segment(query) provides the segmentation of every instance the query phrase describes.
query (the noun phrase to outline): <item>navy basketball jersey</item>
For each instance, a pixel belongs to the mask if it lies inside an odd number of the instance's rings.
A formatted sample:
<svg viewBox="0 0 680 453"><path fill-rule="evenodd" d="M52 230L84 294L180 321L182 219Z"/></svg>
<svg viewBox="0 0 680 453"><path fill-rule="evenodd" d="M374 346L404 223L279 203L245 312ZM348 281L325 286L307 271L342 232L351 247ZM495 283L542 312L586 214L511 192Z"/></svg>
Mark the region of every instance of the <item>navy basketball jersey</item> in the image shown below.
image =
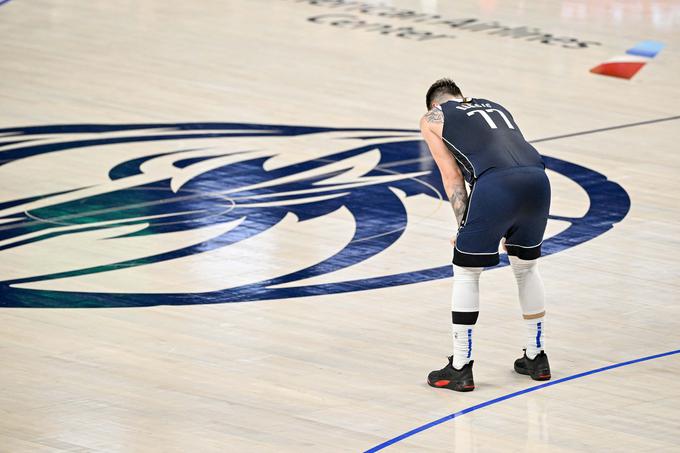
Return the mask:
<svg viewBox="0 0 680 453"><path fill-rule="evenodd" d="M456 159L467 181L471 184L485 172L493 168L527 167L545 167L540 155L534 147L526 141L509 111L497 103L485 99L467 98L462 101L449 100L440 106L444 115L443 140Z"/></svg>

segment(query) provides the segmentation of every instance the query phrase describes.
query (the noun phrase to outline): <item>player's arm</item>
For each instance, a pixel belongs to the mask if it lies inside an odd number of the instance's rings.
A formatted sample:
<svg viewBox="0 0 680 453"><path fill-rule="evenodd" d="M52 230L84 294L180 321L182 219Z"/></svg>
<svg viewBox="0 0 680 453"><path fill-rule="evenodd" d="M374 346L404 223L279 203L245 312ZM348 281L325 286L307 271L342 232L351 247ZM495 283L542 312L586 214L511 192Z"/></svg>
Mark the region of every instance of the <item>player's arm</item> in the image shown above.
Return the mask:
<svg viewBox="0 0 680 453"><path fill-rule="evenodd" d="M440 109L434 108L421 118L420 125L421 133L428 146L431 153L439 169L445 190L453 209L459 227L463 220L468 200L468 196L463 175L455 160L441 138L443 127L443 114Z"/></svg>

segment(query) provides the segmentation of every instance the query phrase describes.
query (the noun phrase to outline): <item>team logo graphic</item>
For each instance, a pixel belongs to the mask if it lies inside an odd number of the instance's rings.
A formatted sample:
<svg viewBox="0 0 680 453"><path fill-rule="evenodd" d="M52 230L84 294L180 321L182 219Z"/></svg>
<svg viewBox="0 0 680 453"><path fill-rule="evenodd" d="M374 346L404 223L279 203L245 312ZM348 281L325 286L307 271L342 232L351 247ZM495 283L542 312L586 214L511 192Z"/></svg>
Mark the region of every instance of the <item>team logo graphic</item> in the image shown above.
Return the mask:
<svg viewBox="0 0 680 453"><path fill-rule="evenodd" d="M392 129L349 129L225 123L191 123L183 124L77 125L27 127L0 130L0 305L8 307L120 307L241 302L355 291L415 283L451 276L451 251L446 242L453 231L453 217L436 169L417 131ZM624 189L591 169L544 155L556 194L543 254L552 254L599 236L625 217L631 203ZM560 206L559 190L582 194L582 204Z"/></svg>

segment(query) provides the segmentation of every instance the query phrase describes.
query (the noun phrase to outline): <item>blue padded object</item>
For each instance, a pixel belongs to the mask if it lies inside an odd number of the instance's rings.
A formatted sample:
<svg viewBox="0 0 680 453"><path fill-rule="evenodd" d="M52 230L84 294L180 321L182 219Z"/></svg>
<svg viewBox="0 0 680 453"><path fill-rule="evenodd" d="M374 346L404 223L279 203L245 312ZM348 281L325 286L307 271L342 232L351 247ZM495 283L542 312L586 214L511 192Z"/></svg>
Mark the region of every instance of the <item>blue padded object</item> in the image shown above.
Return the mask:
<svg viewBox="0 0 680 453"><path fill-rule="evenodd" d="M650 58L654 58L666 45L658 41L646 40L638 43L633 47L627 50L626 53L632 55L636 55Z"/></svg>

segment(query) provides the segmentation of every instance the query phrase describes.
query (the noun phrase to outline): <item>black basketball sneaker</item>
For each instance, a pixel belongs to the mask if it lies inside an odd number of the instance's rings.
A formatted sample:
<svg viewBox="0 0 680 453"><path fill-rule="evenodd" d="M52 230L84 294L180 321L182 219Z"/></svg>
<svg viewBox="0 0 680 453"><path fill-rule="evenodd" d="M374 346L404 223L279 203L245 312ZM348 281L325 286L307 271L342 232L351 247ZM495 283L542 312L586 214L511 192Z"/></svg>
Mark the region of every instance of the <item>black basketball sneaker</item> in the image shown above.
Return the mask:
<svg viewBox="0 0 680 453"><path fill-rule="evenodd" d="M524 375L529 375L533 380L542 381L551 379L551 373L547 355L542 350L533 360L526 357L526 349L523 357L516 360L514 364L514 368L517 373Z"/></svg>
<svg viewBox="0 0 680 453"><path fill-rule="evenodd" d="M473 361L471 361L459 370L455 369L452 364L453 356L448 356L448 364L440 370L432 371L428 376L428 384L433 387L440 388L445 388L461 392L467 392L475 389L472 371Z"/></svg>

